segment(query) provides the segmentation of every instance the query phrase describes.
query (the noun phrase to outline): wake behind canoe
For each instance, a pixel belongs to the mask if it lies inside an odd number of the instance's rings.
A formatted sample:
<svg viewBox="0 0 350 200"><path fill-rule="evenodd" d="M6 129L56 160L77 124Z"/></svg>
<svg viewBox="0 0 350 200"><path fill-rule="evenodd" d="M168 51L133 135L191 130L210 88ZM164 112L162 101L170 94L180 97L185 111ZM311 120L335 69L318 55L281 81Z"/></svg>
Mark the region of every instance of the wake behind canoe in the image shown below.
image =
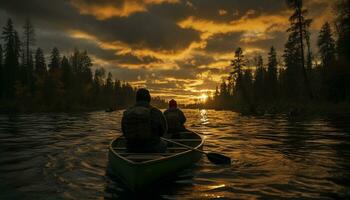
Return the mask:
<svg viewBox="0 0 350 200"><path fill-rule="evenodd" d="M201 158L201 153L197 151L182 147L177 145L173 145L167 148L167 151L163 153L128 153L126 149L126 141L124 137L120 136L111 142L108 155L109 161L110 172L121 180L130 190L137 191L147 188L154 183L177 172L190 166L196 162ZM201 136L193 131L188 130L181 133L181 139L175 139L175 141L185 144L194 148L195 149L202 149L204 140Z"/></svg>

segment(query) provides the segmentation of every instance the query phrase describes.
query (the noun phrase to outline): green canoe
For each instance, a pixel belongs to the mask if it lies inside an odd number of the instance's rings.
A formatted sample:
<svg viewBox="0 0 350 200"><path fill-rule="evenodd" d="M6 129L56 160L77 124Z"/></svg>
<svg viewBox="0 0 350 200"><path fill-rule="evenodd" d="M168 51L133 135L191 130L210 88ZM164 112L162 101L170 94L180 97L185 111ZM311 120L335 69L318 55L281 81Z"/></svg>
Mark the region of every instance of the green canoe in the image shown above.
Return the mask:
<svg viewBox="0 0 350 200"><path fill-rule="evenodd" d="M185 168L190 166L196 162L201 158L201 153L197 151L191 150L180 146L174 145L168 146L166 153L128 153L125 146L126 142L125 137L121 136L112 141L109 147L109 152L108 156L110 173L116 176L132 191L138 191L146 189L154 183L164 178L172 176L175 173ZM201 136L193 131L188 130L181 133L181 139L174 139L174 141L190 146L196 149L202 149L204 140Z"/></svg>

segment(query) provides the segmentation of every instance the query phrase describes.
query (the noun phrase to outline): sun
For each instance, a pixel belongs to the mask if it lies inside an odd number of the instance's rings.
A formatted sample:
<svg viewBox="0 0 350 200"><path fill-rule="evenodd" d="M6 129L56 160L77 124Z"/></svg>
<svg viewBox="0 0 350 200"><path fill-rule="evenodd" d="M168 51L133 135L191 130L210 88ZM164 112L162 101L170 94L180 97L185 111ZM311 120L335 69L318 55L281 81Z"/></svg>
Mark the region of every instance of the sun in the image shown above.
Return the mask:
<svg viewBox="0 0 350 200"><path fill-rule="evenodd" d="M203 102L206 102L208 98L208 95L203 93L203 95L202 93L199 97L199 100Z"/></svg>

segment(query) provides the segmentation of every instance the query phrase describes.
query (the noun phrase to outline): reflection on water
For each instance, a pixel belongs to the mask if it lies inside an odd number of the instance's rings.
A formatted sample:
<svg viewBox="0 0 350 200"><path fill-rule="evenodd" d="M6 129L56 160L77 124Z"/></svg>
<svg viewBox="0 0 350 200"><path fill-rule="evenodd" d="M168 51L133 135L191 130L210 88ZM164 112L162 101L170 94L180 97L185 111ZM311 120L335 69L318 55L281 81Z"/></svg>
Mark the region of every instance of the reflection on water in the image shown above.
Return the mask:
<svg viewBox="0 0 350 200"><path fill-rule="evenodd" d="M200 112L200 116L201 116L200 120L202 123L201 122L202 125L206 125L210 123L208 118L207 115L207 110L205 109L201 109Z"/></svg>
<svg viewBox="0 0 350 200"><path fill-rule="evenodd" d="M350 195L350 118L346 116L335 116L300 120L296 119L290 120L282 115L256 117L242 116L234 112L206 110L184 110L188 119L187 126L202 133L206 139L204 150L221 152L231 157L234 162L231 166L216 166L207 161L205 157L193 167L178 174L176 180L162 184L152 191L152 199L212 199L216 198L233 199L349 199ZM134 195L127 191L112 177L106 176L107 148L110 141L119 134L121 111L112 113L98 112L74 114L43 114L0 116L0 199L127 199Z"/></svg>

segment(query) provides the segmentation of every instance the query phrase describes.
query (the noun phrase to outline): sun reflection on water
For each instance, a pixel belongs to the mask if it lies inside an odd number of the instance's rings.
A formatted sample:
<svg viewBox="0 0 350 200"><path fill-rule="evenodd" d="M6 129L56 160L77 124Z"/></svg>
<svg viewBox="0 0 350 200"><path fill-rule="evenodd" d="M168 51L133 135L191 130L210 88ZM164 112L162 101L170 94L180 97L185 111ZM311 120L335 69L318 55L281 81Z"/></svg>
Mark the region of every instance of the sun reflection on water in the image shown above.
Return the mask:
<svg viewBox="0 0 350 200"><path fill-rule="evenodd" d="M208 117L208 113L206 109L201 109L200 111L201 119L200 120L202 125L205 125L210 123Z"/></svg>

